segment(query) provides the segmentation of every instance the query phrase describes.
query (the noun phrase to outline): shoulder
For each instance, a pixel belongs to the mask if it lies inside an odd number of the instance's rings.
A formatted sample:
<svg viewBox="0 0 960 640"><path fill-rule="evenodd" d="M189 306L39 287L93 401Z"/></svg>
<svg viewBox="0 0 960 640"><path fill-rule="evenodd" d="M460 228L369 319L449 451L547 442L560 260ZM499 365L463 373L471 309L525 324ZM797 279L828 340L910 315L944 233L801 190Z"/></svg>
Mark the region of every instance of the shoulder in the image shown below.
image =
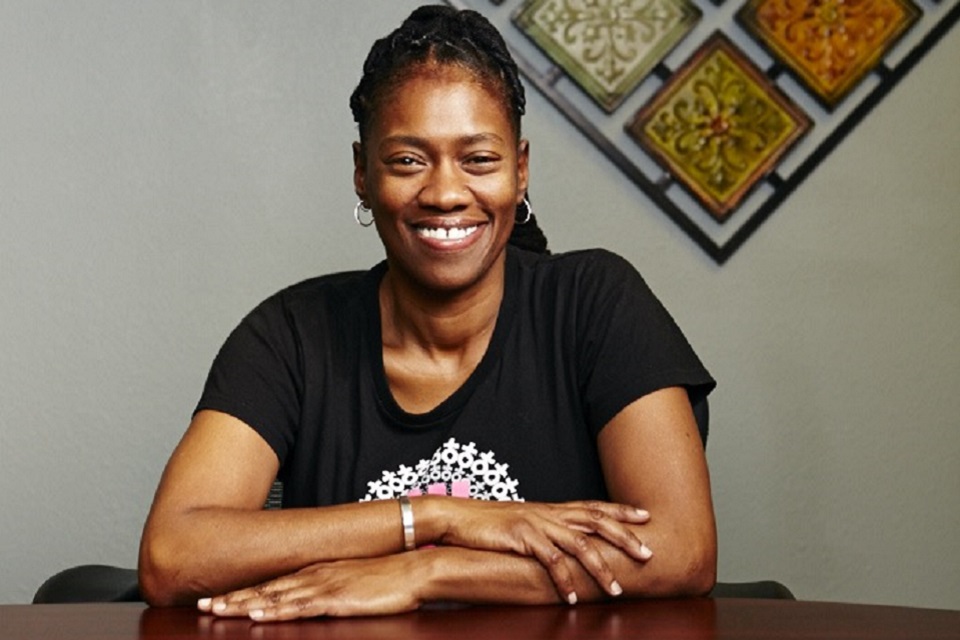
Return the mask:
<svg viewBox="0 0 960 640"><path fill-rule="evenodd" d="M296 314L303 313L314 313L318 308L327 307L334 309L341 309L355 301L361 304L365 292L376 285L376 279L381 270L380 265L365 271L360 270L339 272L313 277L288 286L278 291L264 300L255 308L254 312L270 311Z"/></svg>
<svg viewBox="0 0 960 640"><path fill-rule="evenodd" d="M514 250L519 259L520 263L524 269L546 274L556 274L569 277L580 275L585 275L619 273L637 273L635 267L624 258L608 250L600 248L591 248L551 254L541 254L520 250Z"/></svg>
<svg viewBox="0 0 960 640"><path fill-rule="evenodd" d="M594 248L546 255L517 251L521 271L528 282L577 292L588 297L610 295L630 289L648 292L646 284L637 269L626 259L606 249Z"/></svg>
<svg viewBox="0 0 960 640"><path fill-rule="evenodd" d="M282 289L269 298L283 301L288 304L296 302L328 297L341 298L350 297L358 294L364 287L366 282L379 267L375 267L370 270L343 271L314 277L296 283Z"/></svg>
<svg viewBox="0 0 960 640"><path fill-rule="evenodd" d="M379 265L368 271L345 271L310 278L285 287L263 300L245 315L233 333L239 335L253 335L271 342L278 339L300 340L307 336L328 334L332 331L338 331L345 326L358 326L365 312L366 301L370 298L369 291L376 288Z"/></svg>

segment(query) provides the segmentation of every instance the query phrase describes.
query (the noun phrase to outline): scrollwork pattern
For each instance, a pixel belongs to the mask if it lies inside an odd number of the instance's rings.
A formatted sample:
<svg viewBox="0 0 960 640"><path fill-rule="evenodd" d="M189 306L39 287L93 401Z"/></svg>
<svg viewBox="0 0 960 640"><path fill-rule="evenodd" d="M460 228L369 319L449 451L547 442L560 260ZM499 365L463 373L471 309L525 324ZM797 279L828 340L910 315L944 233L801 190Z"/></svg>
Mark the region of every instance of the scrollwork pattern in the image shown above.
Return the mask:
<svg viewBox="0 0 960 640"><path fill-rule="evenodd" d="M594 76L612 88L627 74L643 51L642 45L648 45L678 22L682 15L671 3L657 0L552 0L543 5L536 18L540 26L563 42L568 51L576 51L581 60L592 68Z"/></svg>
<svg viewBox="0 0 960 640"><path fill-rule="evenodd" d="M689 31L701 17L701 11L689 0L530 0L524 4L514 19L520 28L543 49L584 89L607 111L611 111Z"/></svg>
<svg viewBox="0 0 960 640"><path fill-rule="evenodd" d="M778 56L800 76L818 96L832 107L872 69L890 46L918 18L919 10L908 0L753 0L741 10L741 21L763 41L767 42Z"/></svg>
<svg viewBox="0 0 960 640"><path fill-rule="evenodd" d="M650 127L652 133L693 171L701 176L701 181L720 199L724 199L784 136L790 124L763 93L737 73L727 57L720 54L703 67L701 77L692 83L690 95L678 99L669 108L662 111Z"/></svg>
<svg viewBox="0 0 960 640"><path fill-rule="evenodd" d="M742 198L810 126L810 120L772 85L735 50L726 38L715 35L677 76L628 124L627 131L687 185L719 220L725 220Z"/></svg>

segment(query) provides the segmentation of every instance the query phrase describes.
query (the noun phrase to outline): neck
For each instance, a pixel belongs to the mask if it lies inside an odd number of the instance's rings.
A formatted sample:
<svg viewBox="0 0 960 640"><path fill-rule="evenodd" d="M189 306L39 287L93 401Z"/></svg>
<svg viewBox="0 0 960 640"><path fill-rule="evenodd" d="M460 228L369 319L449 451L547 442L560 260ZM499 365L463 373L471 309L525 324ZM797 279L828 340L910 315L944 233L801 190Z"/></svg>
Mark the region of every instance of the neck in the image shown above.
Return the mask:
<svg viewBox="0 0 960 640"><path fill-rule="evenodd" d="M485 349L496 323L505 287L505 252L481 280L465 290L450 292L425 291L389 269L380 286L379 295L383 344L386 349L417 349L435 356L451 355L457 352L466 353L479 344Z"/></svg>

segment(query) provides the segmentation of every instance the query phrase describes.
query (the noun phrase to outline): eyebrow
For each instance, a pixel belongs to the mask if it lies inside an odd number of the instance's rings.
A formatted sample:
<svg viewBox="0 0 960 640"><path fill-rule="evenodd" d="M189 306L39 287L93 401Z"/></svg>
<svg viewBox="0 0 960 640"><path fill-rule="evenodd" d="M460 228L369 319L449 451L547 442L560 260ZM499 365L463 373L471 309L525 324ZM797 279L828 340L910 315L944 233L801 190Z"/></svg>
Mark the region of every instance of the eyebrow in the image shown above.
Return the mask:
<svg viewBox="0 0 960 640"><path fill-rule="evenodd" d="M398 135L385 138L381 141L380 147L386 144L402 144L419 147L430 146L427 139L415 136L407 135ZM487 142L505 143L499 135L492 133L478 133L457 138L457 142L462 145L469 145Z"/></svg>

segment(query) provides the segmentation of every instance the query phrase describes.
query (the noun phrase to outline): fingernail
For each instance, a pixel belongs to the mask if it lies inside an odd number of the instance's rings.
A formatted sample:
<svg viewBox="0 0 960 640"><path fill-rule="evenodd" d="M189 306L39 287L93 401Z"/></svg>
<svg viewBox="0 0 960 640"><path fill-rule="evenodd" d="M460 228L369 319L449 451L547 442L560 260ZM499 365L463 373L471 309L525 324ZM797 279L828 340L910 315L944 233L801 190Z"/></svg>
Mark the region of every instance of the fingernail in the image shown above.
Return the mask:
<svg viewBox="0 0 960 640"><path fill-rule="evenodd" d="M650 559L654 555L651 549L645 545L641 545L640 554L641 559L646 560Z"/></svg>
<svg viewBox="0 0 960 640"><path fill-rule="evenodd" d="M578 600L576 592L572 592L567 595L567 600L570 605L574 605L576 604Z"/></svg>
<svg viewBox="0 0 960 640"><path fill-rule="evenodd" d="M217 603L213 605L213 611L219 613L226 611L227 607L226 603L222 602L217 602Z"/></svg>
<svg viewBox="0 0 960 640"><path fill-rule="evenodd" d="M212 599L210 598L200 598L197 603L198 608L205 611L209 610L211 605Z"/></svg>
<svg viewBox="0 0 960 640"><path fill-rule="evenodd" d="M617 596L621 595L624 591L617 581L613 581L610 586L610 590L612 595Z"/></svg>
<svg viewBox="0 0 960 640"><path fill-rule="evenodd" d="M641 518L649 518L650 516L649 512L643 509L636 509L637 516Z"/></svg>
<svg viewBox="0 0 960 640"><path fill-rule="evenodd" d="M264 610L251 610L248 615L251 619L258 620L264 617Z"/></svg>

